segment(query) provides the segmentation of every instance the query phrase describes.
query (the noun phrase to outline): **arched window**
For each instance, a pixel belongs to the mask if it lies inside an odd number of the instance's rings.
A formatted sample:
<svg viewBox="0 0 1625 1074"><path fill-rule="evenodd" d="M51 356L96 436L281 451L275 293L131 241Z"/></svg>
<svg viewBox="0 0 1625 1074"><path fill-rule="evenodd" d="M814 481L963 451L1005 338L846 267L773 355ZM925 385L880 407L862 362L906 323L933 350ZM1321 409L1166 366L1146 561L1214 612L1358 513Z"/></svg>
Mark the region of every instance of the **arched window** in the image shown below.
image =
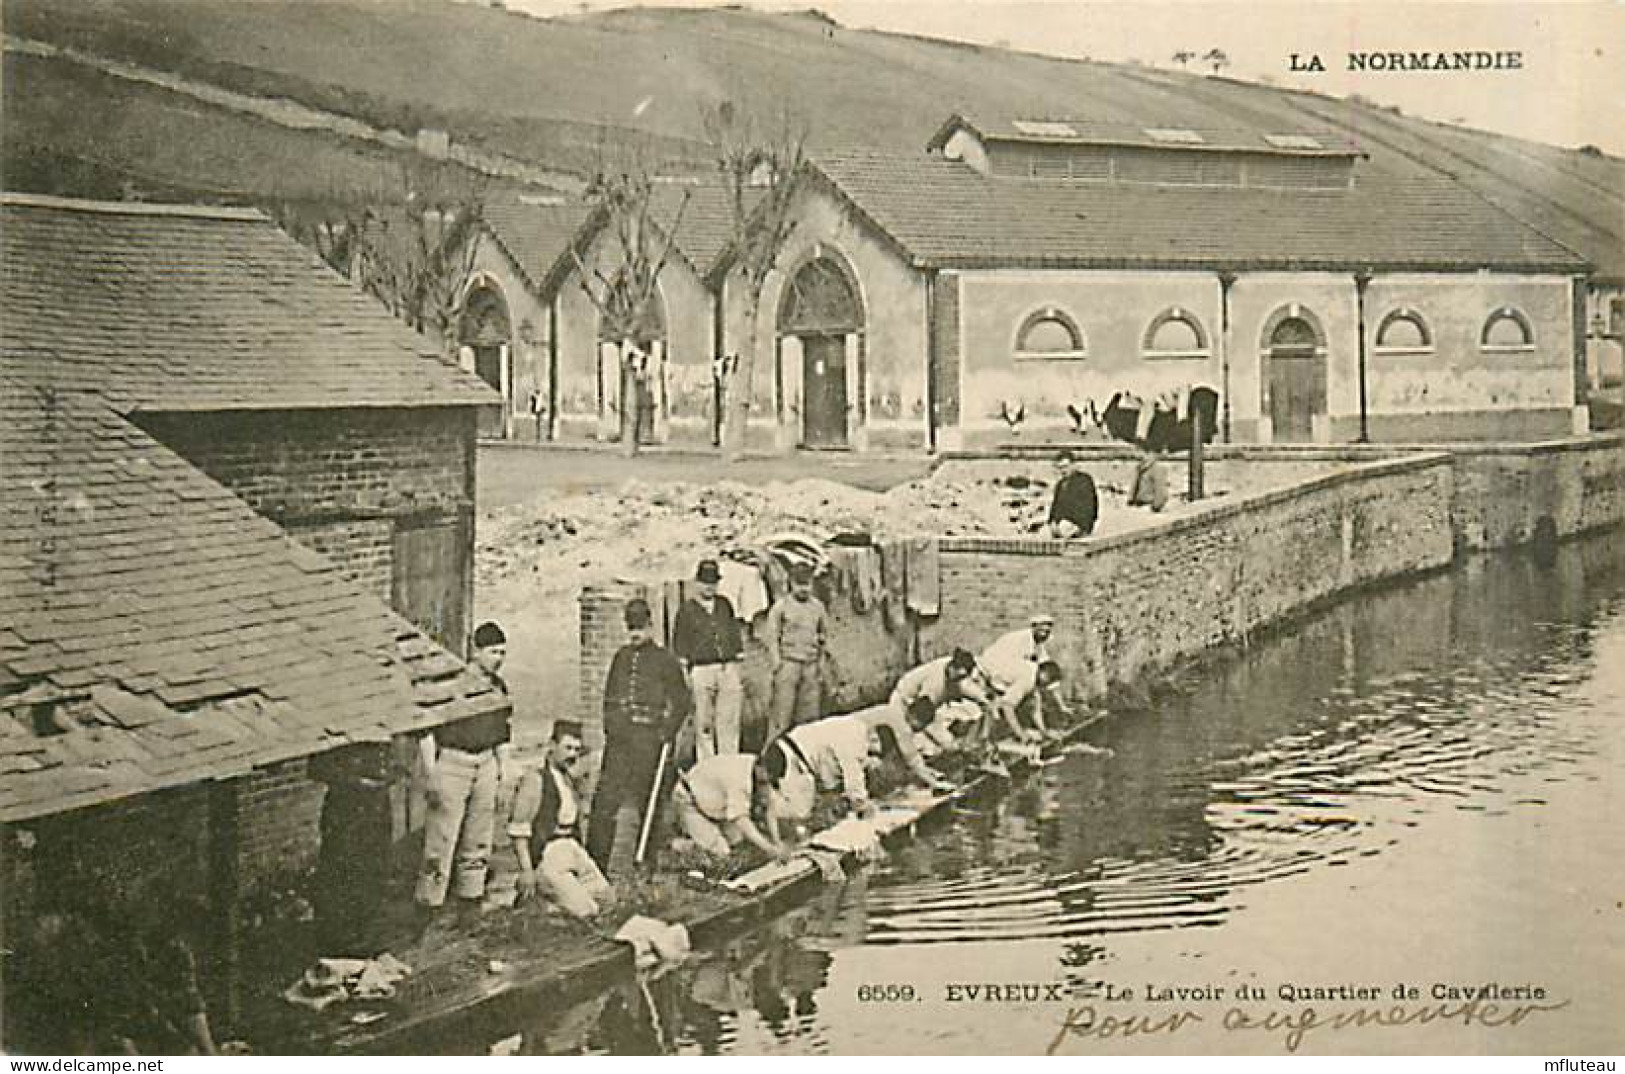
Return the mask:
<svg viewBox="0 0 1625 1074"><path fill-rule="evenodd" d="M1015 350L1018 357L1058 360L1080 359L1086 356L1086 344L1083 334L1074 321L1063 312L1052 306L1032 312L1023 320L1016 335Z"/></svg>
<svg viewBox="0 0 1625 1074"><path fill-rule="evenodd" d="M1528 320L1522 312L1512 307L1503 307L1492 312L1486 320L1481 335L1481 347L1486 350L1531 350L1534 345L1533 331Z"/></svg>
<svg viewBox="0 0 1625 1074"><path fill-rule="evenodd" d="M1380 322L1376 333L1375 348L1378 352L1399 353L1415 353L1431 351L1433 346L1431 332L1419 312L1409 308L1401 308L1389 312Z"/></svg>
<svg viewBox="0 0 1625 1074"><path fill-rule="evenodd" d="M1175 307L1160 314L1152 320L1145 334L1142 347L1146 358L1175 359L1204 359L1209 357L1208 341L1199 321L1188 311Z"/></svg>

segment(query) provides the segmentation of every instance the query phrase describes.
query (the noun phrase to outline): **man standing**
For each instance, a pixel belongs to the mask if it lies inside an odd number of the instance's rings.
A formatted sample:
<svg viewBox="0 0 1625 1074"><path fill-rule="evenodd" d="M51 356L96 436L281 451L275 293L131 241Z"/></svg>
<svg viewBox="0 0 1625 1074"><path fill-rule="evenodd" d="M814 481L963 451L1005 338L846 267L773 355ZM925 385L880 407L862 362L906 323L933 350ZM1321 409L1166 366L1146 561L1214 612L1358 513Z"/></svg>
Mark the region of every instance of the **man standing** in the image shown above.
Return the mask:
<svg viewBox="0 0 1625 1074"><path fill-rule="evenodd" d="M533 897L539 887L575 919L595 918L612 894L606 877L580 843L580 798L574 771L585 751L581 728L578 722L561 720L554 723L551 747L542 765L526 772L521 778L512 807L507 832L512 841L519 866L517 881L519 898Z"/></svg>
<svg viewBox="0 0 1625 1074"><path fill-rule="evenodd" d="M469 906L483 898L495 825L495 809L501 766L499 751L510 739L511 708L506 707L435 729L420 739L420 760L429 809L426 821L423 863L415 898L420 907L432 910L444 904L448 887ZM506 635L495 622L482 623L474 632L474 661L506 695L506 684L499 673L506 654Z"/></svg>
<svg viewBox="0 0 1625 1074"><path fill-rule="evenodd" d="M695 595L683 601L676 617L672 639L673 652L688 670L693 693L697 758L701 759L740 752L740 723L743 695L740 667L743 651L742 634L731 603L717 592L721 576L718 562L708 559L699 562L695 577Z"/></svg>
<svg viewBox="0 0 1625 1074"><path fill-rule="evenodd" d="M587 851L600 868L607 872L623 803L634 806L641 821L648 807L658 773L662 782L656 801L656 813L674 767L668 754L666 772L659 772L663 747L669 746L692 709L689 690L677 658L654 642L650 607L642 598L628 601L624 612L629 641L613 656L606 682L604 697L605 748L588 830Z"/></svg>
<svg viewBox="0 0 1625 1074"><path fill-rule="evenodd" d="M1061 539L1089 536L1095 527L1099 512L1098 492L1091 476L1077 467L1070 452L1063 451L1057 459L1060 475L1054 487L1053 496L1047 522L1049 533L1052 538Z"/></svg>
<svg viewBox="0 0 1625 1074"><path fill-rule="evenodd" d="M992 688L995 705L1012 731L1020 737L1041 737L1048 733L1043 709L1047 701L1050 710L1062 716L1069 716L1070 712L1060 693L1061 676L1059 666L1040 675L1039 668L1053 663L1047 644L1053 634L1054 618L1047 614L1033 615L1027 630L1015 630L1000 636L981 653L977 661ZM1030 696L1032 700L1035 733L1023 734L1015 712Z"/></svg>
<svg viewBox="0 0 1625 1074"><path fill-rule="evenodd" d="M798 564L791 571L791 587L788 596L775 603L768 614L763 635L773 667L771 708L766 738L771 741L794 726L817 720L821 714L821 676L828 632L826 607L812 592L813 571L810 565Z"/></svg>

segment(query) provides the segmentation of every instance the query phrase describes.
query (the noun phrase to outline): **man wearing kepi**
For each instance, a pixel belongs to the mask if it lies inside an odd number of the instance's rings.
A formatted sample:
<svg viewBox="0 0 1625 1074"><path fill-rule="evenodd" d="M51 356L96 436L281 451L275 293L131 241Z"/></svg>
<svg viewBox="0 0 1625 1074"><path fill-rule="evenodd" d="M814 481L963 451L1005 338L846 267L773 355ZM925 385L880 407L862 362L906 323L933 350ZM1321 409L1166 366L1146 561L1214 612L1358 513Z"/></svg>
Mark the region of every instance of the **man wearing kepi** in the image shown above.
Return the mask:
<svg viewBox="0 0 1625 1074"><path fill-rule="evenodd" d="M772 698L767 737L773 740L794 726L817 720L821 714L821 675L828 629L825 605L812 593L813 569L806 564L797 564L790 573L791 585L789 594L774 604L768 614L763 635L773 665Z"/></svg>
<svg viewBox="0 0 1625 1074"><path fill-rule="evenodd" d="M517 881L520 898L533 896L539 887L573 917L587 919L597 916L612 892L603 873L580 843L580 800L574 770L585 750L580 723L560 720L554 724L551 747L543 764L523 774L512 806L508 829L519 865Z"/></svg>
<svg viewBox="0 0 1625 1074"><path fill-rule="evenodd" d="M672 649L689 672L693 695L697 755L700 760L739 752L743 692L740 666L744 644L733 606L717 590L722 575L716 560L706 559L699 562L695 577L695 595L683 601L678 611L672 635Z"/></svg>
<svg viewBox="0 0 1625 1074"><path fill-rule="evenodd" d="M483 898L495 826L495 811L501 767L499 755L510 739L511 708L507 707L444 726L422 736L419 755L428 804L422 867L415 895L418 905L429 910L443 905L449 885L455 895L473 905ZM495 622L483 622L473 636L475 661L506 695L507 687L499 672L506 653L506 635Z"/></svg>
<svg viewBox="0 0 1625 1074"><path fill-rule="evenodd" d="M677 658L654 642L650 606L642 599L629 600L624 612L629 641L613 657L606 681L604 697L605 748L588 830L587 851L600 868L607 870L615 841L619 812L624 803L636 807L642 821L654 792L657 812L674 767L668 755L665 773L660 771L663 747L669 746L692 709L689 690ZM662 786L655 791L656 772L661 776Z"/></svg>

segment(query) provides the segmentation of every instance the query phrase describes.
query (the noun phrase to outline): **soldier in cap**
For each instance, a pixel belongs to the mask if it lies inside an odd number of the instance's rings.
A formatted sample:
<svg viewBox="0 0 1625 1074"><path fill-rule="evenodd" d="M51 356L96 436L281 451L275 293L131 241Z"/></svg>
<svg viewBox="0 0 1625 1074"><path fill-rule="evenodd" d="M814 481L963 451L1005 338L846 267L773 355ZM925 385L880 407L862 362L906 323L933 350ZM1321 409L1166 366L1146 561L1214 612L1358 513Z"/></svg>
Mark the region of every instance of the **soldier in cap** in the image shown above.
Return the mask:
<svg viewBox="0 0 1625 1074"><path fill-rule="evenodd" d="M415 896L420 908L433 909L443 905L449 887L469 906L483 898L494 834L496 805L502 758L511 735L511 707L502 707L455 723L444 725L421 737L419 755L429 809L425 824L424 857ZM506 654L506 636L498 623L484 622L474 631L474 661L506 695L506 684L499 673Z"/></svg>
<svg viewBox="0 0 1625 1074"><path fill-rule="evenodd" d="M542 764L523 773L513 802L507 830L519 864L517 883L520 898L531 897L540 888L574 918L587 919L597 916L612 894L606 877L581 844L581 795L576 772L585 753L581 724L560 719L554 723L550 748Z"/></svg>
<svg viewBox="0 0 1625 1074"><path fill-rule="evenodd" d="M654 641L650 606L642 599L632 599L625 606L625 622L629 640L612 658L605 686L603 715L605 747L588 830L586 849L599 866L607 871L623 804L631 805L643 814L653 798L656 815L667 788L666 773L660 772L663 747L669 747L691 710L691 696L678 659ZM663 786L655 788L657 773Z"/></svg>

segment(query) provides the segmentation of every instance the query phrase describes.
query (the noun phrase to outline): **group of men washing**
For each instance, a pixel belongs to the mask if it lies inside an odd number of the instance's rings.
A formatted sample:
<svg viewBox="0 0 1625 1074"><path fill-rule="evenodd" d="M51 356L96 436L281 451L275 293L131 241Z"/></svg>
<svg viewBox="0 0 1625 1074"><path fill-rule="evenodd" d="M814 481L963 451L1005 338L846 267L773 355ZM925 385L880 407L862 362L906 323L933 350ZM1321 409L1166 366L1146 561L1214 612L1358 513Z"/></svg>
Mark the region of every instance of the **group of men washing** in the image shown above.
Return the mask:
<svg viewBox="0 0 1625 1074"><path fill-rule="evenodd" d="M417 900L425 909L442 905L449 891L470 903L482 900L494 834L498 785L517 781L505 827L517 861L518 898L544 894L572 917L597 917L613 895L606 875L624 809L637 818L636 864L651 862L668 809L679 832L672 845L720 864L744 843L777 860L786 858L821 802L859 817L870 816L869 769L894 756L911 781L940 793L953 786L938 768L956 756L998 770L997 740L1006 736L1034 748L1056 735L1047 718L1071 716L1059 689L1063 673L1049 653L1054 618L1035 615L1027 627L1002 635L978 655L962 648L913 668L899 679L887 702L844 715L823 716L822 685L829 638L828 612L813 591L814 572L804 564L791 571L789 592L770 608L757 631L773 666L765 742L755 755L740 751L743 639L733 608L717 588L720 575L715 561L703 559L673 624L671 649L658 644L649 603L635 598L624 606L627 641L613 656L603 692L603 756L589 817L583 817L585 740L579 722L556 720L544 759L517 772L507 757L506 726L444 728L427 737L421 750L430 808ZM475 659L499 684L506 643L499 626L487 623L475 633ZM678 771L680 731L693 727L693 764Z"/></svg>

